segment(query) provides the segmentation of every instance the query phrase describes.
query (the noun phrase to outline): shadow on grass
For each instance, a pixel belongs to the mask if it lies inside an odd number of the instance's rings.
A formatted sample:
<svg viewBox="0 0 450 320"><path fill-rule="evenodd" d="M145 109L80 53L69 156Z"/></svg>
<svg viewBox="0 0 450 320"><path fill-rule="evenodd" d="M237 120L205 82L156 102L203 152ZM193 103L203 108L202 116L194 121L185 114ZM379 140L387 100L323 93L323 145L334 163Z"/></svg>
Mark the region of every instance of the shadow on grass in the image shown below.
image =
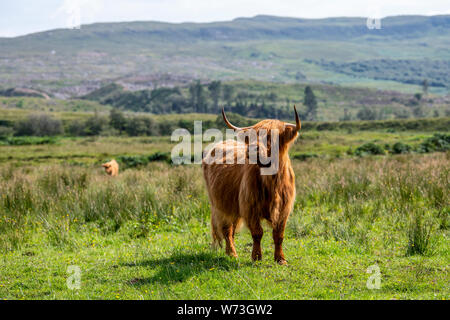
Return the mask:
<svg viewBox="0 0 450 320"><path fill-rule="evenodd" d="M175 253L166 258L151 259L143 260L134 264L124 264L124 266L134 267L135 266L139 266L148 267L154 269L158 269L157 273L152 277L144 278L135 278L129 281L128 284L136 286L158 283L164 284L168 284L176 282L182 282L190 278L195 275L206 272L212 272L215 270L222 270L226 271L238 269L242 266L237 260L224 256L220 256L213 253L204 252L195 254L187 253Z"/></svg>

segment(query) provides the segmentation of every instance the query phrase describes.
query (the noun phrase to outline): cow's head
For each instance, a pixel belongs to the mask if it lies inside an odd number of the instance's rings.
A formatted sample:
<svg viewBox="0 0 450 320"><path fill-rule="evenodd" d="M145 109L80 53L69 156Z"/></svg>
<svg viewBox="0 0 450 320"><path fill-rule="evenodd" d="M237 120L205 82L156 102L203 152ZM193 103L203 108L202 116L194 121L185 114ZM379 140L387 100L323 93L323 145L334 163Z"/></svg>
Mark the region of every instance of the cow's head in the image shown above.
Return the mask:
<svg viewBox="0 0 450 320"><path fill-rule="evenodd" d="M107 174L112 174L112 164L109 162L102 164L102 167L104 167Z"/></svg>
<svg viewBox="0 0 450 320"><path fill-rule="evenodd" d="M262 168L261 173L265 175L274 175L278 170L279 164L288 162L288 150L293 141L297 138L299 131L301 127L301 123L295 105L294 108L296 125L278 120L263 120L252 126L246 127L237 127L229 122L223 109L222 112L223 118L227 126L235 131L239 140L246 143L249 147L247 150L247 158L257 158L257 164Z"/></svg>
<svg viewBox="0 0 450 320"><path fill-rule="evenodd" d="M297 138L299 130L301 129L301 122L297 111L294 105L295 117L295 124L288 123L283 121L270 119L266 120L263 120L252 126L246 127L239 127L235 126L229 122L222 108L222 112L223 118L226 124L229 128L234 130L238 135L243 134L251 129L255 131L259 135L261 131L267 134L267 141L268 147L270 150L271 136L273 129L277 131L279 138L279 147L280 151L284 151L288 149L291 143Z"/></svg>

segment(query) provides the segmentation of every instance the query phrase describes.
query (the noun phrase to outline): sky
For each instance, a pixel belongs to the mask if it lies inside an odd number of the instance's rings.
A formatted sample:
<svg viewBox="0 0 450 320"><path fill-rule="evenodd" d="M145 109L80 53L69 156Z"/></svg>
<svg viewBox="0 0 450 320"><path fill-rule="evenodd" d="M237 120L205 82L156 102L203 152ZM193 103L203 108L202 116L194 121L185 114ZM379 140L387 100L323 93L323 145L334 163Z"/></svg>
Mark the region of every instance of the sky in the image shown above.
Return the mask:
<svg viewBox="0 0 450 320"><path fill-rule="evenodd" d="M386 16L414 14L427 15L450 14L450 0L339 0L219 0L70 0L0 0L0 37L11 37L58 28L72 28L82 24L99 22L140 21L193 22L207 22L231 20L238 17L251 17L260 14L304 18L319 18L343 16L350 17L362 17L381 18Z"/></svg>

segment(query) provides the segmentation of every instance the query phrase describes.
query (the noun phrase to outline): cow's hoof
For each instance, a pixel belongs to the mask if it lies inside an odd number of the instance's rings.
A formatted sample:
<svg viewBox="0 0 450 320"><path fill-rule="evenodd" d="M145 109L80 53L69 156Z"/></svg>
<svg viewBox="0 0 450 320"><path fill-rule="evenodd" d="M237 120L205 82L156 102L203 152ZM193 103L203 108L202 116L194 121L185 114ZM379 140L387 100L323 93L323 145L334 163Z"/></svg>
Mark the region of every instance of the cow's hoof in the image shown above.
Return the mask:
<svg viewBox="0 0 450 320"><path fill-rule="evenodd" d="M283 259L281 259L276 262L280 265L288 265L287 261Z"/></svg>
<svg viewBox="0 0 450 320"><path fill-rule="evenodd" d="M252 259L255 263L255 261L261 261L262 259L262 255L254 255L253 257L252 255Z"/></svg>

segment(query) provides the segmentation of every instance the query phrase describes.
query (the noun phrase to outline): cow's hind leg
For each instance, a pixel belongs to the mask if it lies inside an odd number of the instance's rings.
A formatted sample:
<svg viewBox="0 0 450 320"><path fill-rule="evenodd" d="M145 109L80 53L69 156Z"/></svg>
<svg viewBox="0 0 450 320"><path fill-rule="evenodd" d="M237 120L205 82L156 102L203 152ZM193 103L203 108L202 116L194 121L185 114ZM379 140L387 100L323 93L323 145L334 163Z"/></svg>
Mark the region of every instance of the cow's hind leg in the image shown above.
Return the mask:
<svg viewBox="0 0 450 320"><path fill-rule="evenodd" d="M240 227L242 223L241 217L240 219L238 216L238 219L237 217L233 223L233 233L232 235L233 239L233 243L234 241L235 234L238 229L240 229Z"/></svg>
<svg viewBox="0 0 450 320"><path fill-rule="evenodd" d="M226 254L233 257L237 257L237 255L234 244L234 231L235 229L233 225L227 225L222 227L222 232L226 242Z"/></svg>
<svg viewBox="0 0 450 320"><path fill-rule="evenodd" d="M211 220L212 233L213 243L213 247L221 246L222 241L224 238L226 245L226 254L231 255L229 256L237 257L237 255L234 244L234 235L237 224L233 222L233 218L221 211L216 208L212 207Z"/></svg>
<svg viewBox="0 0 450 320"><path fill-rule="evenodd" d="M254 221L250 224L249 222L248 226L252 235L253 241L252 259L255 261L257 260L261 260L262 258L261 241L263 234L263 229L262 229L260 221Z"/></svg>
<svg viewBox="0 0 450 320"><path fill-rule="evenodd" d="M213 243L212 241L212 246L213 248L222 247L223 232L222 231L222 222L220 218L220 212L212 206L211 211L211 232Z"/></svg>
<svg viewBox="0 0 450 320"><path fill-rule="evenodd" d="M284 237L284 233L286 222L287 221L283 221L273 226L273 238L275 247L274 258L277 263L278 261L278 264L283 265L287 264L286 259L285 261L284 254L282 249L282 245Z"/></svg>

